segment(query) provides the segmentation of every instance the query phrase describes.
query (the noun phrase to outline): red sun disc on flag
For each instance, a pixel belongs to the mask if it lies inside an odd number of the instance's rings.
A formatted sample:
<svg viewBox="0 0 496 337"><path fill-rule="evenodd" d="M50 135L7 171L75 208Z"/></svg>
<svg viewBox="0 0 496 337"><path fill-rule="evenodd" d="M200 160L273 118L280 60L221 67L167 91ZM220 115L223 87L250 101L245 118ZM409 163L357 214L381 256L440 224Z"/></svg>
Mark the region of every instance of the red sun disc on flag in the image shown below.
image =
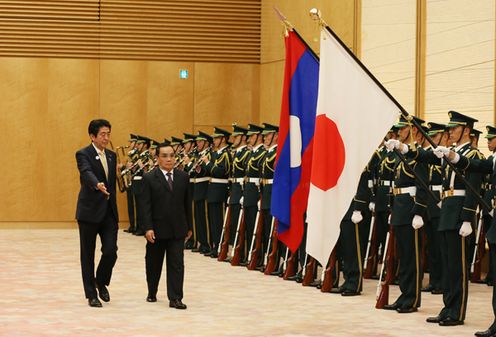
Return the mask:
<svg viewBox="0 0 496 337"><path fill-rule="evenodd" d="M316 117L316 124L313 145L313 156L311 178L311 183L320 189L326 191L332 188L336 185L345 165L345 149L343 141L337 126L335 122L328 118L324 113Z"/></svg>

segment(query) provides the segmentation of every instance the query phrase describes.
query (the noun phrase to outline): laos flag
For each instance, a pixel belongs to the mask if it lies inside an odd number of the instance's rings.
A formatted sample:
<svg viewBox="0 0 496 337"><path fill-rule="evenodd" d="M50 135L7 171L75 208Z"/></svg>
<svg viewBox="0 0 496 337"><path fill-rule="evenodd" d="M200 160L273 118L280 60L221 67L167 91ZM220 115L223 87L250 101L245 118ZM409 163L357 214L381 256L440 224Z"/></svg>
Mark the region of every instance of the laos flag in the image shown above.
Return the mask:
<svg viewBox="0 0 496 337"><path fill-rule="evenodd" d="M277 156L272 190L271 213L278 221L277 236L293 253L297 250L302 240L304 229L304 215L306 210L310 185L310 178L312 159L313 140L315 125L319 75L319 60L294 30L290 31L285 39L286 55L283 92L281 109Z"/></svg>

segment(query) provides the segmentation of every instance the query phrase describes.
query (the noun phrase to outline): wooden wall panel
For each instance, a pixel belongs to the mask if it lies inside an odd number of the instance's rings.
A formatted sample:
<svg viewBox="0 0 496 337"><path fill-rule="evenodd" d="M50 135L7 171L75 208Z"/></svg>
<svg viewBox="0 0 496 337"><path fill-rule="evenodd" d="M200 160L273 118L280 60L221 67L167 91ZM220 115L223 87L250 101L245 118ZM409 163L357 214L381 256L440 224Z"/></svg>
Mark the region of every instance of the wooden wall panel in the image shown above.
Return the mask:
<svg viewBox="0 0 496 337"><path fill-rule="evenodd" d="M0 122L4 127L3 138L8 145L4 162L9 164L0 166L0 182L3 186L0 192L0 221L71 221L75 213L74 202L79 184L77 178L74 152L87 138L86 126L88 121L96 116L98 106L96 98L99 84L93 80L98 72L98 63L90 60L66 60L16 59L5 58L0 65Z"/></svg>
<svg viewBox="0 0 496 337"><path fill-rule="evenodd" d="M15 56L123 59L231 62L258 63L260 59L260 30L261 0L213 0L209 1L195 0L168 1L158 0L107 0L77 1L69 0L47 1L28 1L0 0L0 55Z"/></svg>
<svg viewBox="0 0 496 337"><path fill-rule="evenodd" d="M236 121L239 124L246 124L253 121L258 122L259 114L259 104L258 100L259 92L259 65L235 64L205 63L197 63L195 69L195 108L194 115L195 125L210 125L212 126L229 124Z"/></svg>

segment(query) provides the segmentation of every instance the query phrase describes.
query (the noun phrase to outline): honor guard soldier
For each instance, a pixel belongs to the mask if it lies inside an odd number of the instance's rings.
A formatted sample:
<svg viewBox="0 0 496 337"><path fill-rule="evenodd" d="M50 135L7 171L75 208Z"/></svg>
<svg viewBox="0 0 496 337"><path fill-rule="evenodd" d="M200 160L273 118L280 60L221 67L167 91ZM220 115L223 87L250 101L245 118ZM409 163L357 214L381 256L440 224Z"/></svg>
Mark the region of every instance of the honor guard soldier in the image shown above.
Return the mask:
<svg viewBox="0 0 496 337"><path fill-rule="evenodd" d="M263 160L261 174L262 182L261 180L262 189L261 210L263 218L263 236L262 245L263 249L262 253L268 256L270 248L269 244L273 229L273 219L271 211L272 186L275 167L275 162L277 151L278 133L279 127L264 122L264 129L262 134L264 138L264 145L267 151ZM263 267L265 267L265 259L262 259Z"/></svg>
<svg viewBox="0 0 496 337"><path fill-rule="evenodd" d="M391 205L393 189L392 189L397 158L395 152L386 148L385 146L382 146L377 150L381 158L378 166L377 167L377 186L373 201L370 206L371 210L375 212L375 220L377 242L377 248L380 248L381 254L377 253L379 260L379 255L383 256L387 247L385 247L387 233L389 229L388 219L391 212ZM397 126L393 126L386 137L388 139L396 139L398 130Z"/></svg>
<svg viewBox="0 0 496 337"><path fill-rule="evenodd" d="M136 208L136 230L134 235L140 236L144 236L144 229L142 225L143 220L142 209L142 204L141 195L143 190L142 177L146 170L147 165L146 164L150 157L149 153L149 149L151 142L149 138L142 136L138 136L138 148L140 153L139 158L137 162L138 165L135 172L133 174L133 183L132 183L135 200Z"/></svg>
<svg viewBox="0 0 496 337"><path fill-rule="evenodd" d="M196 147L195 140L196 136L188 133L184 133L184 138L182 142L183 152L180 158L178 163L176 163L178 169L182 169L183 170L190 175L189 188L189 195L193 197L194 189L194 184L193 179L191 176L191 167L193 163L196 153ZM196 227L194 222L193 219L189 222L193 224L192 235L189 240L185 244L185 249L192 249L196 252L198 252L197 243L197 238ZM192 209L194 209L194 205L193 198L191 198L192 204Z"/></svg>
<svg viewBox="0 0 496 337"><path fill-rule="evenodd" d="M230 232L229 244L233 246L236 234L239 230L239 226L241 225L241 206L246 166L250 152L247 146L247 135L248 129L239 126L234 123L232 136L233 138L233 148L234 148L232 169L231 178L231 188L229 200L230 218L230 227L229 234Z"/></svg>
<svg viewBox="0 0 496 337"><path fill-rule="evenodd" d="M427 196L426 183L428 176L427 165L410 158L406 163L400 160L395 169L395 176L393 192L394 196L390 223L394 228L397 243L398 257L400 261L399 278L399 285L401 294L395 302L384 306L385 310L395 310L400 313L409 313L417 311L421 304L421 290L422 272L420 252L420 239L419 230L424 224L427 208ZM408 121L402 116L397 126L399 130L399 141L408 142L415 152L421 146L417 143L423 141L423 137L419 129ZM411 116L415 121L420 125L425 122L419 118ZM387 144L394 144L394 140L388 140Z"/></svg>
<svg viewBox="0 0 496 337"><path fill-rule="evenodd" d="M194 203L194 220L196 227L197 240L200 244L199 249L200 253L207 254L211 252L210 241L210 231L206 213L207 209L206 205L207 201L207 193L210 176L203 162L204 158L210 161L211 151L212 137L204 132L200 131L196 139L198 154L190 169L190 177L193 177L194 187L193 197Z"/></svg>
<svg viewBox="0 0 496 337"><path fill-rule="evenodd" d="M170 145L171 145L176 155L177 155L181 152L183 147L182 144L183 140L180 138L172 136Z"/></svg>
<svg viewBox="0 0 496 337"><path fill-rule="evenodd" d="M427 204L427 214L426 225L424 226L427 240L427 264L429 272L429 281L427 286L421 290L424 292L430 292L433 294L442 294L443 282L442 274L443 268L441 261L441 238L439 230L440 208L440 202L428 197ZM429 184L429 190L436 196L437 200L441 200L442 187L443 181L443 169L441 165L432 164L428 164ZM437 146L447 146L449 135L445 124L432 123L428 123L429 129L428 134ZM425 151L432 152L432 148L430 144L424 148Z"/></svg>
<svg viewBox="0 0 496 337"><path fill-rule="evenodd" d="M263 128L257 125L249 124L248 132L247 133L249 145L251 148L247 162L244 190L243 191L243 199L244 219L246 227L246 237L247 250L249 250L252 240L258 209L258 203L260 200L260 178L262 161L266 151L263 145L263 138L262 134ZM248 265L244 261L241 265Z"/></svg>
<svg viewBox="0 0 496 337"><path fill-rule="evenodd" d="M136 229L135 210L135 204L134 195L132 191L132 185L129 179L129 184L126 189L127 203L128 214L129 220L129 228L123 231L130 233L134 233ZM128 159L125 169L127 171L131 167L133 162L135 161L138 156L137 143L137 136L133 134L130 134L130 139L128 140L129 144Z"/></svg>
<svg viewBox="0 0 496 337"><path fill-rule="evenodd" d="M459 168L464 170L466 172L480 172L490 174L491 188L488 194L494 197L496 193L494 187L496 183L496 173L494 165L494 158L492 155L487 159L482 159L474 157L470 158L466 155L445 148L440 150L440 152ZM485 331L480 331L475 333L476 336L485 337L496 336L496 290L493 284L493 295L492 300L493 312L495 319L490 327ZM487 240L489 244L491 257L489 261L494 260L494 252L496 248L496 233L494 229L494 217L491 218L493 223L487 233ZM496 148L496 128L488 126L486 128L488 132L487 137L489 150L494 152ZM494 215L494 198L489 206L491 209L488 214L490 217ZM494 270L490 267L489 272L493 273L492 277L494 278ZM462 235L463 230L460 228L460 235ZM488 200L487 195L483 199ZM468 232L472 231L467 228Z"/></svg>
<svg viewBox="0 0 496 337"><path fill-rule="evenodd" d="M331 293L339 293L343 296L353 296L360 295L362 290L363 276L363 261L364 251L360 236L360 226L364 226L370 219L369 209L368 209L371 198L371 190L369 187L369 181L371 178L371 173L368 165L361 174L356 194L351 202L347 212L340 223L340 233L338 241L338 254L343 261L343 274L345 281L341 287L331 289Z"/></svg>
<svg viewBox="0 0 496 337"><path fill-rule="evenodd" d="M477 210L478 198L482 180L481 174L466 170L468 165L461 166L461 172L465 177L465 181L470 184L477 194L476 197L469 189L463 180L450 167L442 163L444 156L449 154L450 150L445 147L439 146L430 153L422 150L408 152L408 156L420 161L438 165L442 164L444 168L443 177L443 196L439 226L441 234L441 256L443 268L443 300L444 306L438 316L426 318L428 323L437 323L441 326L452 326L464 324L466 312L468 291L468 279L467 246L466 237L472 233L472 226L475 220ZM471 146L470 134L476 120L453 110L448 113L450 120L447 126L449 130L449 144L455 143L454 152L469 159L481 159L482 155L479 151ZM402 145L398 145L405 151L409 150Z"/></svg>
<svg viewBox="0 0 496 337"><path fill-rule="evenodd" d="M229 176L231 171L232 160L228 143L231 133L216 126L212 137L214 150L209 158L205 157L202 164L211 178L208 187L207 193L208 221L210 229L211 245L211 250L209 254L212 258L218 258L218 249L220 242L223 225L225 205L227 201L228 193Z"/></svg>

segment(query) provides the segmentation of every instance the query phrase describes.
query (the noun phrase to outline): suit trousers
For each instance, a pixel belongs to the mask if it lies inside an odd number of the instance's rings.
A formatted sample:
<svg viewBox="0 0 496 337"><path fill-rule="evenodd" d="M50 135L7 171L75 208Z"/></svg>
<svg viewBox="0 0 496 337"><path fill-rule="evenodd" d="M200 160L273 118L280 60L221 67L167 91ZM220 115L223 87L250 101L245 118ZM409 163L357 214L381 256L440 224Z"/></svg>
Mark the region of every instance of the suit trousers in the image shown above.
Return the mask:
<svg viewBox="0 0 496 337"><path fill-rule="evenodd" d="M112 271L117 259L117 240L118 226L109 203L109 207L103 220L99 223L90 223L78 221L80 241L80 258L83 284L86 298L97 298L95 282L99 285L109 285L111 279ZM95 251L97 234L100 236L101 244L101 250L102 254L96 272L96 279L95 276Z"/></svg>
<svg viewBox="0 0 496 337"><path fill-rule="evenodd" d="M241 205L239 204L231 204L230 206L229 204L230 210L230 220L229 218L230 224L230 231L229 244L232 245L234 244L235 237L241 212Z"/></svg>
<svg viewBox="0 0 496 337"><path fill-rule="evenodd" d="M127 199L128 213L130 225L129 223L129 229L133 231L136 230L135 223L136 225L135 218L135 204L134 195L131 189L132 189L132 184L126 191Z"/></svg>
<svg viewBox="0 0 496 337"><path fill-rule="evenodd" d="M166 261L166 273L167 295L169 300L181 300L183 296L184 268L184 239L157 239L154 244L147 242L145 259L146 275L149 295L156 295L162 271L163 264L165 255Z"/></svg>
<svg viewBox="0 0 496 337"><path fill-rule="evenodd" d="M427 238L427 262L429 269L429 284L433 286L435 290L436 289L442 289L443 284L442 281L442 273L441 254L441 250L440 246L441 242L441 234L438 230L439 218L432 218L425 224L424 228Z"/></svg>
<svg viewBox="0 0 496 337"><path fill-rule="evenodd" d="M213 203L207 203L210 229L210 235L211 241L210 243L213 250L217 251L220 241L223 226L224 212L224 204L221 202L217 202Z"/></svg>

